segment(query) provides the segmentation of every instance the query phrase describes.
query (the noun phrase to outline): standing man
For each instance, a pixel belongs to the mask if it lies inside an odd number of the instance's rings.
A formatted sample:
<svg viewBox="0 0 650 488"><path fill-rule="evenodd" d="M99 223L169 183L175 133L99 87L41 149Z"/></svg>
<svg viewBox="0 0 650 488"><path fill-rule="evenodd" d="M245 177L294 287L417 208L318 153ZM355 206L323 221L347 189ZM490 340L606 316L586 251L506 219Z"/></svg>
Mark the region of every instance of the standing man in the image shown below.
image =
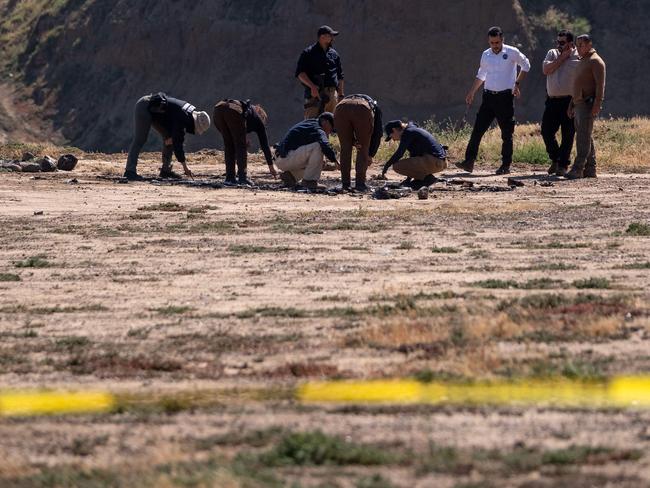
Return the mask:
<svg viewBox="0 0 650 488"><path fill-rule="evenodd" d="M569 167L575 132L573 120L568 116L568 110L571 99L576 68L579 62L579 57L574 45L574 36L569 30L562 30L557 35L557 48L549 50L543 63L543 72L547 79L547 97L541 127L541 131L548 155L552 162L548 170L549 174L564 176ZM561 146L556 139L556 133L561 127Z"/></svg>
<svg viewBox="0 0 650 488"><path fill-rule="evenodd" d="M326 111L317 118L307 119L293 126L277 146L277 157L275 163L282 172L280 177L285 186L293 188L302 178L302 185L309 190L321 190L326 188L318 183L323 165L323 155L331 161L340 169L334 150L329 141L329 136L332 132L334 127L334 115Z"/></svg>
<svg viewBox="0 0 650 488"><path fill-rule="evenodd" d="M447 168L445 148L428 132L412 123L405 124L399 120L392 120L385 125L386 141L392 140L400 142L397 150L384 166L382 172L382 177L384 177L389 168L393 166L394 171L408 178L401 184L408 184L416 190L424 186L428 186L436 182L433 174ZM401 159L407 150L409 151L409 158Z"/></svg>
<svg viewBox="0 0 650 488"><path fill-rule="evenodd" d="M142 97L135 105L134 118L134 137L129 152L124 177L131 181L143 181L142 177L137 174L137 164L140 151L146 142L151 127L158 131L163 139L162 160L162 166L159 176L163 178L182 178L172 170L172 154L175 154L177 159L183 166L185 175L192 176L192 173L187 165L184 150L184 144L185 132L199 135L207 131L211 123L209 115L203 111L199 111L188 102L170 97L161 92Z"/></svg>
<svg viewBox="0 0 650 488"><path fill-rule="evenodd" d="M351 185L351 163L353 146L357 146L357 154L355 166L355 190L363 192L367 191L366 180L366 172L372 158L377 153L381 140L383 127L382 114L377 102L368 95L360 94L346 96L338 104L334 112L334 123L340 143L341 149L340 158L342 189L349 190Z"/></svg>
<svg viewBox="0 0 650 488"><path fill-rule="evenodd" d="M593 47L591 37L585 34L577 37L576 45L580 60L576 71L571 102L569 108L569 116L575 119L576 141L576 157L572 168L566 175L566 179L591 178L596 178L596 152L592 136L594 120L600 112L604 98L606 73L606 67L604 62Z"/></svg>
<svg viewBox="0 0 650 488"><path fill-rule="evenodd" d="M468 106L472 104L475 95L479 88L484 84L482 103L478 112L470 140L466 149L464 162L456 163L456 167L472 173L482 137L496 118L501 131L502 143L502 165L495 171L498 175L509 174L512 161L513 145L513 135L515 126L514 111L514 98L520 98L520 84L524 79L530 69L530 63L526 56L513 46L504 44L504 38L502 28L494 26L488 30L488 40L490 48L484 51L481 58L479 70L472 86L466 97L466 102ZM521 68L517 76L517 67Z"/></svg>
<svg viewBox="0 0 650 488"><path fill-rule="evenodd" d="M261 105L253 105L249 100L243 101L231 99L225 99L215 104L213 116L214 123L224 140L224 150L226 169L225 186L233 186L238 184L252 186L253 182L248 179L247 172L247 133L255 132L258 137L260 148L263 152L271 174L275 177L276 173L273 163L273 158L269 146L266 128L268 117L266 112ZM237 165L237 173L234 171Z"/></svg>
<svg viewBox="0 0 650 488"><path fill-rule="evenodd" d="M332 47L334 37L340 33L325 25L319 28L317 34L318 39L316 43L306 48L301 54L298 60L295 75L303 85L305 89L304 118L308 119L317 117L324 112L333 112L339 98L344 98L344 77L339 55Z"/></svg>

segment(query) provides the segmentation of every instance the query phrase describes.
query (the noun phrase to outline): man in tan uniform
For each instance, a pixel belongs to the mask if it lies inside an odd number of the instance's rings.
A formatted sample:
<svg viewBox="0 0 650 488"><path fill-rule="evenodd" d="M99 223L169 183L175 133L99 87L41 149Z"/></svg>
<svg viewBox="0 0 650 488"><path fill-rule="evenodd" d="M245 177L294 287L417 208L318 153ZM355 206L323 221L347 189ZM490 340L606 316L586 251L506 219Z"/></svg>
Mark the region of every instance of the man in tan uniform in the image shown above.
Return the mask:
<svg viewBox="0 0 650 488"><path fill-rule="evenodd" d="M606 71L605 63L593 48L591 39L589 35L581 35L576 38L576 45L580 59L575 76L571 103L568 110L569 116L574 118L576 133L576 150L577 154L572 168L566 175L566 179L591 178L596 178L596 153L592 135L594 121L601 109L604 98Z"/></svg>
<svg viewBox="0 0 650 488"><path fill-rule="evenodd" d="M377 102L368 95L356 94L343 98L336 107L334 114L334 125L338 135L341 147L340 156L342 190L349 190L351 185L351 171L352 151L353 147L357 146L357 154L355 166L355 190L362 192L367 191L366 180L366 172L372 158L377 153L381 140L383 128L382 114Z"/></svg>

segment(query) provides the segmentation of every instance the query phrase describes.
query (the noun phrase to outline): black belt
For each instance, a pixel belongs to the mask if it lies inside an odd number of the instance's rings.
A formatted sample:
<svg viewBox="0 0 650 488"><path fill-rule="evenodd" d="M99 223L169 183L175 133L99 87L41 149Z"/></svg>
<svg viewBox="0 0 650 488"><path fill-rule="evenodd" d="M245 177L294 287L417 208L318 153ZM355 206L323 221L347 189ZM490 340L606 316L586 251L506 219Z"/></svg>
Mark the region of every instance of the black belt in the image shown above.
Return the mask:
<svg viewBox="0 0 650 488"><path fill-rule="evenodd" d="M563 96L550 96L549 94L548 98L553 99L563 99L572 98L572 96L571 95Z"/></svg>
<svg viewBox="0 0 650 488"><path fill-rule="evenodd" d="M512 92L513 91L509 89L500 91L495 91L484 89L484 93L486 93L492 95L499 95L508 93L511 94Z"/></svg>

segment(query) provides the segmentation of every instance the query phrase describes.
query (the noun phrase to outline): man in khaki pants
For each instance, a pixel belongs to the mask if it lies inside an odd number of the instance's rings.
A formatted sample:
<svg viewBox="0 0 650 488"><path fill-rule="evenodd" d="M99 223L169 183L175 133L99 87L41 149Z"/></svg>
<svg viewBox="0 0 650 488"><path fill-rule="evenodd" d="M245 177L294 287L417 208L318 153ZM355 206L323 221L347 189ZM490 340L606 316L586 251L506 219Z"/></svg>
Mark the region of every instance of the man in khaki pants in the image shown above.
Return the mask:
<svg viewBox="0 0 650 488"><path fill-rule="evenodd" d="M590 178L596 178L596 152L592 136L594 121L601 109L604 98L606 70L605 63L593 48L591 39L589 35L579 35L576 40L576 45L580 59L574 79L572 100L568 110L569 117L575 117L576 141L576 157L570 171L565 175L567 179Z"/></svg>
<svg viewBox="0 0 650 488"><path fill-rule="evenodd" d="M444 170L447 166L445 148L428 132L412 123L407 124L397 120L393 120L385 125L386 141L392 140L401 142L397 150L384 166L382 174L383 177L392 165L394 171L408 177L402 184L409 184L414 189L418 189L424 186L428 186L435 182L434 173ZM409 151L410 158L401 159L407 150Z"/></svg>
<svg viewBox="0 0 650 488"><path fill-rule="evenodd" d="M318 119L308 119L297 124L292 127L281 142L277 146L277 157L275 161L276 166L283 171L279 176L286 187L294 187L302 178L302 186L310 190L318 190L326 188L318 183L323 165L323 155L339 166L335 153L328 139L334 127L333 115L327 112L320 115Z"/></svg>
<svg viewBox="0 0 650 488"><path fill-rule="evenodd" d="M376 101L368 95L360 94L346 96L337 106L334 113L334 123L340 143L340 157L342 189L349 190L351 185L351 167L353 146L357 148L357 154L355 166L355 191L367 192L366 179L366 172L372 158L377 153L381 140L383 128L381 111Z"/></svg>

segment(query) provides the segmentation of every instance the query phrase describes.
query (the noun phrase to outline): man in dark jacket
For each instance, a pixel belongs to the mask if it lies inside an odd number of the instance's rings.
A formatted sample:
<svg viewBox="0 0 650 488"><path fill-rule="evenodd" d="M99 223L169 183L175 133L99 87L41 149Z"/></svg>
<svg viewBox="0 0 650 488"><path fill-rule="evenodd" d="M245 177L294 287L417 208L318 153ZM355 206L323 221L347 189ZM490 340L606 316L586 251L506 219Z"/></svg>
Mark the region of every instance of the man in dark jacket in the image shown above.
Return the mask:
<svg viewBox="0 0 650 488"><path fill-rule="evenodd" d="M325 112L316 119L307 119L293 126L277 146L277 157L275 163L277 167L284 171L279 175L286 187L293 187L301 179L304 187L311 190L324 189L325 187L318 184L323 164L323 155L336 164L340 168L336 155L328 139L333 130L334 120L332 113Z"/></svg>
<svg viewBox="0 0 650 488"><path fill-rule="evenodd" d="M407 177L404 183L410 183L414 190L432 184L435 180L434 174L447 168L446 157L446 150L430 133L412 123L407 124L397 120L393 120L385 125L386 141L392 140L401 142L397 150L384 166L382 174L383 177L392 165L394 171ZM407 150L409 151L410 158L401 159ZM411 178L415 181L410 182Z"/></svg>
<svg viewBox="0 0 650 488"><path fill-rule="evenodd" d="M351 181L351 169L352 149L356 144L357 150L357 155L355 167L355 190L360 191L367 191L366 180L366 172L371 160L375 155L380 145L383 127L381 111L376 101L367 95L361 94L355 94L343 98L336 107L334 114L334 123L341 146L341 176L343 189L350 189Z"/></svg>
<svg viewBox="0 0 650 488"><path fill-rule="evenodd" d="M194 106L187 102L167 96L163 93L157 93L142 97L135 105L134 120L135 129L133 141L129 151L124 177L132 181L140 181L144 179L137 172L137 164L140 151L146 142L151 126L160 133L163 139L161 178L182 178L172 170L172 154L176 155L177 160L182 164L186 175L191 176L192 174L186 163L184 148L185 133L201 135L210 127L210 118L206 112L198 111Z"/></svg>
<svg viewBox="0 0 650 488"><path fill-rule="evenodd" d="M264 154L271 174L275 177L276 173L266 131L267 115L263 108L259 105L253 105L248 101L225 99L216 104L213 115L214 124L223 137L226 169L225 185L234 185L238 184L253 185L247 176L247 142L246 133L257 132L260 148ZM237 180L235 176L235 165L237 165Z"/></svg>
<svg viewBox="0 0 650 488"><path fill-rule="evenodd" d="M304 86L304 118L306 119L318 117L322 112L333 112L338 100L344 96L344 77L340 58L338 52L332 48L334 37L340 33L325 25L319 28L317 34L317 42L303 50L298 60L295 75Z"/></svg>

